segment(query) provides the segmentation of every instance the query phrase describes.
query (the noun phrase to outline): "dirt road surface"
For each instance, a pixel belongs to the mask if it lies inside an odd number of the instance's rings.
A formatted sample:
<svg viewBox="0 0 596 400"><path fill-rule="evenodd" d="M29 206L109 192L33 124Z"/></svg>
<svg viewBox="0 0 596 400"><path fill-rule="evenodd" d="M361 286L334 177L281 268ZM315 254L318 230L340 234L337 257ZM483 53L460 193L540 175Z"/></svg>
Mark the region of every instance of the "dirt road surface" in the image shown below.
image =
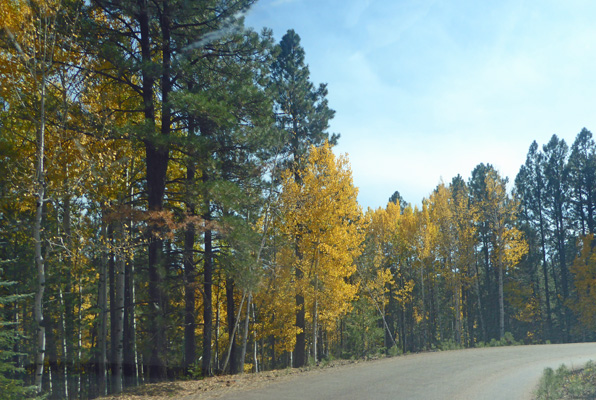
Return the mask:
<svg viewBox="0 0 596 400"><path fill-rule="evenodd" d="M199 398L239 400L294 399L306 400L315 399L399 399L418 400L447 399L528 400L533 398L533 392L545 367L558 368L562 363L571 368L582 367L588 360L596 360L596 343L577 344L522 346L474 349L416 354L345 366L323 370L315 374L301 374L254 389L242 389L204 394ZM192 400L200 397L188 396L183 399Z"/></svg>

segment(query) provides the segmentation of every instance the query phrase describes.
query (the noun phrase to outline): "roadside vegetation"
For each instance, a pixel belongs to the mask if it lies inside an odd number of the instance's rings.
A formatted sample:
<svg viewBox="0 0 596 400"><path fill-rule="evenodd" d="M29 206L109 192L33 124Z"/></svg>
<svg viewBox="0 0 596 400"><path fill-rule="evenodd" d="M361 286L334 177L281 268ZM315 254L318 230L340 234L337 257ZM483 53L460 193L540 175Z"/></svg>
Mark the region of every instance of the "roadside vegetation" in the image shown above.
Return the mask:
<svg viewBox="0 0 596 400"><path fill-rule="evenodd" d="M583 399L592 399L596 398L596 365L593 361L589 361L582 369L570 370L567 366L562 365L555 371L551 368L546 368L542 377L538 388L536 392L536 400Z"/></svg>

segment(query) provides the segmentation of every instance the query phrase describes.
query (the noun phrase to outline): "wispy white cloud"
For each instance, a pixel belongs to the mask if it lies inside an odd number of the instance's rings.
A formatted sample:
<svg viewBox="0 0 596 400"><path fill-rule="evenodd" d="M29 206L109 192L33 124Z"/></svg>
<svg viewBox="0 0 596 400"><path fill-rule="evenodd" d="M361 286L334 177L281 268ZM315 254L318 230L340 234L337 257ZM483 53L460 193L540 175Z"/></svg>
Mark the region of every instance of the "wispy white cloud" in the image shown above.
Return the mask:
<svg viewBox="0 0 596 400"><path fill-rule="evenodd" d="M571 143L583 126L596 131L596 115L593 98L596 91L596 27L592 19L596 12L596 3L584 0L529 2L510 0L495 3L460 0L445 2L392 1L388 0L367 1L349 0L335 15L314 0L304 0L287 6L293 13L286 17L285 26L296 28L302 38L314 82L328 82L330 106L337 112L330 129L342 135L337 151L349 153L356 186L360 187L360 199L365 206L383 206L394 190L399 190L406 200L417 203L431 192L441 178L448 183L457 173L467 178L478 162L491 163L513 181L532 141L546 143L552 134L556 133ZM282 19L268 19L282 26Z"/></svg>

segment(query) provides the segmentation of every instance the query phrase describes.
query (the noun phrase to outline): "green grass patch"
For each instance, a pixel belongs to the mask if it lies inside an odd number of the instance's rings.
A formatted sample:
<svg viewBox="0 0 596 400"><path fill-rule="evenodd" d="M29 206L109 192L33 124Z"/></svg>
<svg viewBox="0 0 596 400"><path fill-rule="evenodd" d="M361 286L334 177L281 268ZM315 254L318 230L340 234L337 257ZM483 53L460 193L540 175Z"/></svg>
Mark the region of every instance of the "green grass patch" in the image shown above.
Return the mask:
<svg viewBox="0 0 596 400"><path fill-rule="evenodd" d="M540 381L539 387L536 391L536 400L550 400L589 399L596 399L596 364L590 360L582 369L572 370L568 369L565 365L561 365L555 372L552 368L546 368Z"/></svg>

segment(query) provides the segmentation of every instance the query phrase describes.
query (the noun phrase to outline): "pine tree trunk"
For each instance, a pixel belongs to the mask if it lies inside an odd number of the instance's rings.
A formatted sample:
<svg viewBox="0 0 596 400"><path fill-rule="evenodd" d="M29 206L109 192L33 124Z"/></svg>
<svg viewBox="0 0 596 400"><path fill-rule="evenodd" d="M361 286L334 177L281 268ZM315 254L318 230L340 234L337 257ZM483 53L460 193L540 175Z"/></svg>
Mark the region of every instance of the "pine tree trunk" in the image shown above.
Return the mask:
<svg viewBox="0 0 596 400"><path fill-rule="evenodd" d="M549 284L548 271L546 257L546 244L544 228L544 224L542 210L542 205L539 201L539 213L540 235L541 239L542 261L542 269L544 280L544 286L546 306L547 320L547 336L549 340L553 340L552 316L550 298L550 291Z"/></svg>
<svg viewBox="0 0 596 400"><path fill-rule="evenodd" d="M165 380L167 373L163 353L166 349L165 326L163 276L162 254L163 248L163 240L156 235L160 227L155 223L151 223L149 227L150 238L148 252L148 273L149 277L148 288L149 295L148 326L148 333L151 339L150 343L149 376L151 381ZM150 138L145 140L147 193L148 197L148 211L153 212L159 212L163 210L163 204L169 155L169 147L162 143L158 143ZM142 73L142 92L145 121L149 128L156 129L156 121L154 101L154 73L150 68L153 62L151 48L151 38L147 0L138 0L139 4L138 18L140 34L141 55L144 66ZM162 115L161 135L167 134L170 128L169 113ZM169 92L163 93L163 87L169 85L169 78L165 78L162 82L162 104L167 104ZM163 53L164 63L169 55L169 48L164 45ZM164 65L164 75L170 70Z"/></svg>
<svg viewBox="0 0 596 400"><path fill-rule="evenodd" d="M501 341L504 337L505 331L505 322L504 318L505 314L504 309L504 294L503 281L504 269L505 267L503 263L502 254L503 249L498 249L499 253L498 260L498 290L499 312L499 337ZM502 234L499 234L499 241L501 237L502 239ZM500 243L499 246L503 246Z"/></svg>

